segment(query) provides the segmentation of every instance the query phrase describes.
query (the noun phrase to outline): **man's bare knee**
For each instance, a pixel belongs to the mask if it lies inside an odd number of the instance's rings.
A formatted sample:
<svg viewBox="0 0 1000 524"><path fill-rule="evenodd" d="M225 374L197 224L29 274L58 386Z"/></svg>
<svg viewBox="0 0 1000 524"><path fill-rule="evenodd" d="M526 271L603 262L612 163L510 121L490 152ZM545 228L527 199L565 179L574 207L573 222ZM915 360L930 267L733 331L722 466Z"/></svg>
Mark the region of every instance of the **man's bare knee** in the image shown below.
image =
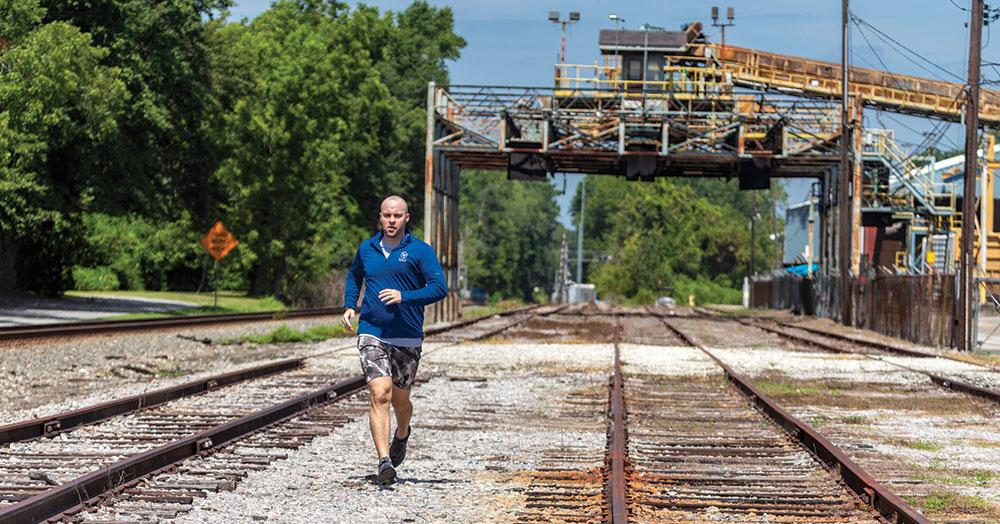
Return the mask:
<svg viewBox="0 0 1000 524"><path fill-rule="evenodd" d="M374 405L388 405L392 397L392 386L391 381L387 380L376 379L370 382L369 383L371 402Z"/></svg>

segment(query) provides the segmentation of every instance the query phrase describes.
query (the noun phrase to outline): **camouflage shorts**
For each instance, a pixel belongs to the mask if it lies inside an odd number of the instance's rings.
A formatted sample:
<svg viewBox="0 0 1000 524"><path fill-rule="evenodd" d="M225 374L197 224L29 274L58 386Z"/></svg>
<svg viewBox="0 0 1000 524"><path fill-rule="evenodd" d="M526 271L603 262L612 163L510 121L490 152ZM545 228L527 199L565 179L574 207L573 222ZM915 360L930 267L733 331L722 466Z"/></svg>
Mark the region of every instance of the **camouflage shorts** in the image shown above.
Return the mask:
<svg viewBox="0 0 1000 524"><path fill-rule="evenodd" d="M409 390L412 386L417 370L422 349L420 346L414 347L395 346L384 342L370 335L358 335L358 346L362 368L368 382L376 378L387 376L391 376L393 384L400 389Z"/></svg>

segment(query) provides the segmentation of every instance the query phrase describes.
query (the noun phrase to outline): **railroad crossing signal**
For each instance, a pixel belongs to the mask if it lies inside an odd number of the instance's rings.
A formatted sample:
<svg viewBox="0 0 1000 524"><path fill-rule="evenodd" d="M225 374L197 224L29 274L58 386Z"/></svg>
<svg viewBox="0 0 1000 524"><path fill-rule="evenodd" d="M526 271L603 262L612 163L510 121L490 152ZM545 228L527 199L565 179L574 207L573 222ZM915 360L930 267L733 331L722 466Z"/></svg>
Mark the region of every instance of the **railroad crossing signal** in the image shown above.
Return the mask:
<svg viewBox="0 0 1000 524"><path fill-rule="evenodd" d="M237 246L239 242L235 238L225 227L220 220L201 238L200 242L214 259L218 261L225 257L231 250Z"/></svg>

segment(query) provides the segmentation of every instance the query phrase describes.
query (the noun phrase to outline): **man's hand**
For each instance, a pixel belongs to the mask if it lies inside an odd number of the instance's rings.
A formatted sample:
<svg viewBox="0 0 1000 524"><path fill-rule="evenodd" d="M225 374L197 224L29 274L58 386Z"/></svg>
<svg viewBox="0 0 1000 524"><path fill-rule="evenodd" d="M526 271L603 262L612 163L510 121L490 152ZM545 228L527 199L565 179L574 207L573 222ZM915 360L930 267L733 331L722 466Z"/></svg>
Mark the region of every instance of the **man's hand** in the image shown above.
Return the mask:
<svg viewBox="0 0 1000 524"><path fill-rule="evenodd" d="M352 308L345 309L342 319L342 324L347 331L349 332L353 331L352 321L355 315L355 310Z"/></svg>
<svg viewBox="0 0 1000 524"><path fill-rule="evenodd" d="M401 292L397 290L393 289L383 289L379 294L379 299L386 305L396 304L401 302Z"/></svg>

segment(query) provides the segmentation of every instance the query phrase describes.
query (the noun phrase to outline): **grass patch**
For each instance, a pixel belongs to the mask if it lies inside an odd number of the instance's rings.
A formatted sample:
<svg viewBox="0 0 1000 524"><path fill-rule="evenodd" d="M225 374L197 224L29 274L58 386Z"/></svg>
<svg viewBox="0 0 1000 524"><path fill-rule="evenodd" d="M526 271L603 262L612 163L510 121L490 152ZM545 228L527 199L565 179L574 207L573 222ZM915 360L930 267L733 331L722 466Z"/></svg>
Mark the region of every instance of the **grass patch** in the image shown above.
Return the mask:
<svg viewBox="0 0 1000 524"><path fill-rule="evenodd" d="M174 377L182 375L184 372L179 363L176 362L171 364L168 368L159 369L154 372L154 375L158 377Z"/></svg>
<svg viewBox="0 0 1000 524"><path fill-rule="evenodd" d="M843 389L828 387L800 385L776 382L768 381L760 381L753 384L766 395L807 395L826 394L837 395L843 393Z"/></svg>
<svg viewBox="0 0 1000 524"><path fill-rule="evenodd" d="M933 512L951 508L985 508L989 505L984 498L976 496L968 496L953 494L943 490L938 490L926 496L904 496L902 497L908 504L925 512Z"/></svg>
<svg viewBox="0 0 1000 524"><path fill-rule="evenodd" d="M462 317L474 317L499 314L504 311L499 304L488 304L486 305L464 309L461 314Z"/></svg>
<svg viewBox="0 0 1000 524"><path fill-rule="evenodd" d="M910 479L928 482L934 482L942 484L966 486L979 485L985 485L998 478L998 474L992 471L986 470L970 470L957 472L953 474L935 473L920 473L911 475Z"/></svg>
<svg viewBox="0 0 1000 524"><path fill-rule="evenodd" d="M177 316L190 316L212 314L275 311L287 311L287 306L272 297L248 297L245 292L233 291L219 291L218 307L214 307L214 294L210 292L205 292L198 294L191 292L131 291L104 291L97 293L91 293L79 291L68 291L63 296L78 298L90 298L95 295L129 297L180 301L197 304L195 308L180 308L170 311L154 313L144 313L106 317L117 319L146 318Z"/></svg>
<svg viewBox="0 0 1000 524"><path fill-rule="evenodd" d="M283 325L264 335L249 335L235 339L261 344L274 344L326 340L332 338L342 337L349 334L339 323L338 325L320 326L316 326L305 331L299 331Z"/></svg>
<svg viewBox="0 0 1000 524"><path fill-rule="evenodd" d="M840 422L845 424L860 425L867 425L869 421L866 417L859 415L852 415L839 418Z"/></svg>
<svg viewBox="0 0 1000 524"><path fill-rule="evenodd" d="M918 440L912 440L901 438L893 438L895 437L882 439L886 444L920 450L929 451L938 451L944 447L940 444L933 442ZM933 460L931 464L933 470L935 463Z"/></svg>

